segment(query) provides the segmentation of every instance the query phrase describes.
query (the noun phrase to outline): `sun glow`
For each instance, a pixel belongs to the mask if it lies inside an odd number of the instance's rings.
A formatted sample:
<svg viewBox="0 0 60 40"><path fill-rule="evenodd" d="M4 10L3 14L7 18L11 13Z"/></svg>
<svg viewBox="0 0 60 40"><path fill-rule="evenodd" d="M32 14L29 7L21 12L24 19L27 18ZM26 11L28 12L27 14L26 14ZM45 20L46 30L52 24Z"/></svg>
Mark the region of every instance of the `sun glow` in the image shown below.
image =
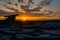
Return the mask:
<svg viewBox="0 0 60 40"><path fill-rule="evenodd" d="M35 21L41 18L39 17L35 17L37 16L33 17L35 16L25 15L27 14L23 15L16 16L16 20L21 21L31 21L35 20Z"/></svg>
<svg viewBox="0 0 60 40"><path fill-rule="evenodd" d="M16 20L19 21L39 21L50 20L56 20L56 19L60 20L59 17L51 16L50 17L46 16L31 16L24 14L26 15L22 15L16 16Z"/></svg>

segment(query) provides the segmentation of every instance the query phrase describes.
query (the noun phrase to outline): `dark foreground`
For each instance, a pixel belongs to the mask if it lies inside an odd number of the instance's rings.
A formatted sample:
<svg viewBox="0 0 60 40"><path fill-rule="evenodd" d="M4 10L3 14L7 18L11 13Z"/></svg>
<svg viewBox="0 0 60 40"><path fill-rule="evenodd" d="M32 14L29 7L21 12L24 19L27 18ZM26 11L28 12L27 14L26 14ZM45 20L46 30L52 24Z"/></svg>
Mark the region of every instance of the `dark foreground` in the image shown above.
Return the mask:
<svg viewBox="0 0 60 40"><path fill-rule="evenodd" d="M18 21L16 22L17 21L12 22L8 21L9 22L5 21L0 21L0 40L19 40L24 39L22 40L28 39L33 40L34 39L38 40L36 39L47 39L45 38L49 39L53 39L51 38L57 39L55 38L60 38L60 20L55 20L57 21L38 21L34 22L36 21L32 22L34 21L23 23Z"/></svg>

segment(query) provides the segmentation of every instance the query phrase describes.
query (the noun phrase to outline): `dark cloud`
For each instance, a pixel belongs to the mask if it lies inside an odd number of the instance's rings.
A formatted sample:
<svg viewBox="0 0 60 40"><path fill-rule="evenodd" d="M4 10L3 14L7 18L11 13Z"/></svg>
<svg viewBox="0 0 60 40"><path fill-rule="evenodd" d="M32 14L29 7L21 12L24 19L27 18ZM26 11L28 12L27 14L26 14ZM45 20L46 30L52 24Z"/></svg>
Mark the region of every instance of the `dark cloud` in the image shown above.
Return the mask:
<svg viewBox="0 0 60 40"><path fill-rule="evenodd" d="M48 5L53 1L51 0L42 0L41 3L41 5Z"/></svg>
<svg viewBox="0 0 60 40"><path fill-rule="evenodd" d="M21 1L21 3L25 0L17 0L19 4Z"/></svg>
<svg viewBox="0 0 60 40"><path fill-rule="evenodd" d="M16 12L12 12L0 11L0 16L5 16L16 15L17 13Z"/></svg>
<svg viewBox="0 0 60 40"><path fill-rule="evenodd" d="M14 10L16 12L18 12L18 10L13 8L6 7L7 9Z"/></svg>

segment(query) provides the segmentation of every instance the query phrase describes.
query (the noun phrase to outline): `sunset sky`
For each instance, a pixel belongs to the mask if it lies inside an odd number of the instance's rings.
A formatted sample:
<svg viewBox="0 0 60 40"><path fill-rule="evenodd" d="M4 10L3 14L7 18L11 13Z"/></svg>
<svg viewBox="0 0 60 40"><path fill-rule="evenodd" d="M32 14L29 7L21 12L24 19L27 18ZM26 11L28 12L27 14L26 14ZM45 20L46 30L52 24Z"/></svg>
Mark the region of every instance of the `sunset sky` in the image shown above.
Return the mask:
<svg viewBox="0 0 60 40"><path fill-rule="evenodd" d="M60 11L60 0L52 0L51 4L46 6L44 6L42 7L49 8L47 9L57 12L55 11ZM0 0L0 2L8 2L6 1L16 2L13 0ZM5 10L6 8L4 6L0 5L0 10L3 10L1 9ZM42 0L34 0L36 3L37 4ZM34 5L34 7L36 6L38 5ZM26 2L26 4L27 4L27 3Z"/></svg>
<svg viewBox="0 0 60 40"><path fill-rule="evenodd" d="M48 9L48 13L49 11L52 11L52 12L59 12L59 13L57 13L54 15L54 13L52 13L54 16L53 17L51 17L51 19L59 19L60 18L60 0L52 0L52 2L49 5L43 5L43 6L41 6L42 7L42 10L40 10L40 12L45 9L45 8ZM15 12L6 8L6 7L0 4L0 10L8 11L7 12L10 11L10 12ZM39 9L37 6L41 2L41 0L34 0L35 4L31 6L33 6L33 8L36 8L37 7ZM36 20L36 18L39 18L37 20L41 20L41 18L44 20L44 17L45 19L50 19L49 17L42 16L42 17L35 17L35 19L34 19L34 17L33 18L31 17L33 19ZM12 3L16 3L15 0L0 0L0 2L12 2ZM17 16L17 18L18 20L21 20L19 19L21 17ZM27 2L23 3L23 5L26 5L27 4ZM13 5L9 5L9 7L13 7ZM56 15L57 14L57 16L59 15L59 17L55 17ZM42 13L44 15L45 14L45 12ZM17 7L18 9L20 9L20 7L19 8ZM50 16L52 16L51 14ZM25 17L23 17L25 19ZM0 15L1 15L2 13ZM21 11L21 10L20 10ZM14 13L15 14L15 13ZM36 15L35 15L36 16ZM39 15L40 16L40 15ZM49 16L49 15L48 16Z"/></svg>

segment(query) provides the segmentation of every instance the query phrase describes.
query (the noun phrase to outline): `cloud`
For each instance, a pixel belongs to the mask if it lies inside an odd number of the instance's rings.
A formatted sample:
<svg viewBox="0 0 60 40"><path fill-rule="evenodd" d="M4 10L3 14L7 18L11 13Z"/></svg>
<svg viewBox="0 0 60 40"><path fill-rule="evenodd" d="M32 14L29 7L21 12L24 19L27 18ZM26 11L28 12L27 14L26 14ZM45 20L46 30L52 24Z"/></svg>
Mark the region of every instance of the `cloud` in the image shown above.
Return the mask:
<svg viewBox="0 0 60 40"><path fill-rule="evenodd" d="M43 14L43 15L51 14L53 11L50 11L49 9L42 7L43 5L41 6L39 4L37 4L37 7L34 7L34 5L33 6L31 6L32 4L31 5L21 5L21 7L20 7L18 5L17 6L14 4L10 2L6 2L5 4L6 4L6 5L4 5L6 8L4 9L6 12L16 12L17 11L17 12L22 12L23 13L24 12L25 13L25 11L31 13L31 14ZM44 5L46 5L47 3L49 3L48 5L50 4L50 0L49 1L48 0L41 1L41 3L40 4L42 4L44 2ZM8 6L8 5L14 6L12 8ZM30 3L32 2L32 0L27 1ZM18 0L18 1L24 1L24 0ZM7 5L7 4L9 4ZM13 8L14 7L14 8Z"/></svg>

